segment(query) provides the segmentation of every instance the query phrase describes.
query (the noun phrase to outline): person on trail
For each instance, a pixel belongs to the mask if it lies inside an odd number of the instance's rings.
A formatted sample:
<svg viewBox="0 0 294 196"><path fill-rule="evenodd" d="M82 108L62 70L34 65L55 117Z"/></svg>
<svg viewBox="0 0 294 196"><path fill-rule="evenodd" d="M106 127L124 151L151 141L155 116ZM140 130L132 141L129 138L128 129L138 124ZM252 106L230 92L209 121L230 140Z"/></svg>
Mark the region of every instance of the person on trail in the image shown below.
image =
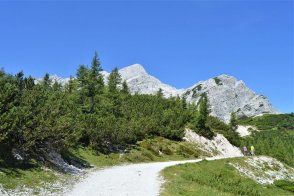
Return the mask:
<svg viewBox="0 0 294 196"><path fill-rule="evenodd" d="M252 145L250 149L252 151L250 151L252 156L256 155L255 154L255 149L253 145Z"/></svg>
<svg viewBox="0 0 294 196"><path fill-rule="evenodd" d="M247 156L248 155L248 151L246 146L243 147L243 152L244 156Z"/></svg>

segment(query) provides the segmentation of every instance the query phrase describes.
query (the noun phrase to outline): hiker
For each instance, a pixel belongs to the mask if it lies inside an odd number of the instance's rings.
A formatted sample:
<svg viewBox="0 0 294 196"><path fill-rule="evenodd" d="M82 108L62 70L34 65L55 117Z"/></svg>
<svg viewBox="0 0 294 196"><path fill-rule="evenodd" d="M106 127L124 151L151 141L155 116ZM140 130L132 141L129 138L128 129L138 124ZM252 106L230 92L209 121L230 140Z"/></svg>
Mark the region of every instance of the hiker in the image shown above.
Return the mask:
<svg viewBox="0 0 294 196"><path fill-rule="evenodd" d="M254 156L255 154L255 149L253 145L252 145L250 149L251 149L251 155Z"/></svg>
<svg viewBox="0 0 294 196"><path fill-rule="evenodd" d="M243 147L243 152L244 156L247 156L248 155L248 151L246 146Z"/></svg>

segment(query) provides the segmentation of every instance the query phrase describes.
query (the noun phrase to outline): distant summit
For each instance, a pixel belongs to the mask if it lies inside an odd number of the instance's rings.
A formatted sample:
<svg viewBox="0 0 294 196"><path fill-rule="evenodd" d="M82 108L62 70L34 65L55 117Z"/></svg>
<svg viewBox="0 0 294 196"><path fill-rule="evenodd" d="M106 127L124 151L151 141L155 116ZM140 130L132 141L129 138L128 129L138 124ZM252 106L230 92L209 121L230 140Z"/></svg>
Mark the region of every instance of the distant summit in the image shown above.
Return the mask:
<svg viewBox="0 0 294 196"><path fill-rule="evenodd" d="M176 96L185 96L188 102L197 104L199 101L202 94L205 92L208 98L211 112L211 115L215 116L225 122L229 122L231 113L236 112L239 117L250 117L268 113L272 114L278 112L271 104L265 96L256 94L255 92L248 88L242 80L237 80L235 77L224 74L204 81L200 81L191 87L186 89L178 89L163 83L156 78L148 74L142 65L138 64L134 64L118 70L124 80L127 82L131 93L148 94L155 94L161 88L165 97ZM55 75L50 76L50 78L53 82L58 82L64 85L69 81L69 78L61 78ZM109 73L103 71L105 82Z"/></svg>

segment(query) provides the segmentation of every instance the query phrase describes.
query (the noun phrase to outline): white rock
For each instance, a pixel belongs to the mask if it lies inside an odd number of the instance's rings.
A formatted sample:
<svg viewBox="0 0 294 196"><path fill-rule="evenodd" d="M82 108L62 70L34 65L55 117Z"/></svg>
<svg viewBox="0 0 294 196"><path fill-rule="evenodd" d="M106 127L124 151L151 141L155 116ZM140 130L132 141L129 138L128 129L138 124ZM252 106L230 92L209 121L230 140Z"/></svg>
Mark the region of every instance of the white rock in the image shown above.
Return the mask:
<svg viewBox="0 0 294 196"><path fill-rule="evenodd" d="M237 132L238 132L241 137L245 137L246 136L251 135L251 133L250 129L257 131L258 131L255 127L251 126L248 126L238 125L238 127L236 131Z"/></svg>
<svg viewBox="0 0 294 196"><path fill-rule="evenodd" d="M230 114L235 111L239 117L250 117L266 113L278 113L272 106L267 98L261 95L256 94L245 85L243 81L239 81L235 78L231 76L224 75L220 75L220 76L204 81L199 82L195 85L187 90L185 94L186 94L188 101L197 103L199 101L201 94L205 93L208 97L209 102L211 111L211 115L215 116L224 121L228 123L230 119Z"/></svg>
<svg viewBox="0 0 294 196"><path fill-rule="evenodd" d="M185 135L184 140L194 143L198 144L200 148L201 148L205 151L209 152L211 155L215 155L216 152L218 156L228 157L238 157L243 156L243 155L239 148L236 147L231 144L222 134L218 134L211 140L208 139L199 135L193 131L189 129L185 129Z"/></svg>
<svg viewBox="0 0 294 196"><path fill-rule="evenodd" d="M294 179L294 169L285 165L279 161L271 157L261 156L257 156L259 157L249 157L245 160L245 164L231 163L230 164L236 168L241 174L250 178L261 184L273 184L275 180L288 180L293 181Z"/></svg>
<svg viewBox="0 0 294 196"><path fill-rule="evenodd" d="M188 102L197 104L200 100L201 94L206 93L208 97L211 113L211 115L215 116L227 123L229 122L231 113L236 112L239 117L251 117L267 113L274 114L279 113L273 107L267 98L261 95L258 95L247 87L243 81L238 80L232 76L222 75L205 81L201 81L189 88L185 89L177 89L164 83L147 73L141 64L134 64L119 70L123 80L126 80L131 93L148 94L155 94L161 88L165 97L176 96L186 96ZM69 77L64 79L54 75L49 78L64 85L69 81ZM103 71L104 79L107 84L108 72Z"/></svg>
<svg viewBox="0 0 294 196"><path fill-rule="evenodd" d="M181 95L184 91L184 89L177 89L168 85L163 83L154 77L148 74L142 66L138 64L133 64L135 65L128 66L118 71L121 75L123 80L126 80L127 83L131 92L133 93L146 94L156 94L160 88L161 88L165 97Z"/></svg>

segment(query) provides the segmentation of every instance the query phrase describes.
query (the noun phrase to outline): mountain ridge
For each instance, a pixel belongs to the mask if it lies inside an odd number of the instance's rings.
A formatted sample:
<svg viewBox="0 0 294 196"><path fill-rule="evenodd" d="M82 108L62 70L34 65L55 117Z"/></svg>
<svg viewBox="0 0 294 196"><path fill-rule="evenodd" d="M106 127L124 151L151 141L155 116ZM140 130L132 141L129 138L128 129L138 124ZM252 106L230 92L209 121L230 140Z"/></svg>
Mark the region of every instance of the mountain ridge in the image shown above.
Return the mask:
<svg viewBox="0 0 294 196"><path fill-rule="evenodd" d="M185 96L188 102L197 104L204 92L208 97L211 113L211 115L215 116L227 123L229 122L231 113L236 112L239 117L250 117L268 113L271 114L279 113L265 96L257 94L252 90L248 88L242 80L239 80L233 76L222 74L213 78L207 79L209 80L200 81L188 88L184 89L178 89L162 82L158 79L147 72L141 64L133 64L119 70L123 80L126 81L132 94L136 93L143 94L156 94L160 88L162 90L164 97L177 96ZM50 79L55 82L56 81L64 85L69 81L69 78L61 78L56 75L51 75ZM107 83L108 72L103 71L104 79Z"/></svg>

